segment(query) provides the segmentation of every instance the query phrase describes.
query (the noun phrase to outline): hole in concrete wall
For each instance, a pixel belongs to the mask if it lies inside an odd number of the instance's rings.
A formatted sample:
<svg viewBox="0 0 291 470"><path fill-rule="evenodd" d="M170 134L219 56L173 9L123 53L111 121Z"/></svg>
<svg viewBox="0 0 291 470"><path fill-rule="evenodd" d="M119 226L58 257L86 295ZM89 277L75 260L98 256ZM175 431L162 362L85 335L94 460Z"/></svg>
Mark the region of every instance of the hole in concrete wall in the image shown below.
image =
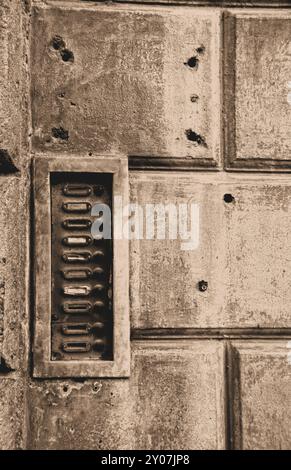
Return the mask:
<svg viewBox="0 0 291 470"><path fill-rule="evenodd" d="M196 50L198 54L204 54L205 50L205 46L201 45L202 46L199 46Z"/></svg>
<svg viewBox="0 0 291 470"><path fill-rule="evenodd" d="M65 43L61 36L55 35L57 36L54 36L51 42L51 47L52 45L53 49L58 50L65 48Z"/></svg>
<svg viewBox="0 0 291 470"><path fill-rule="evenodd" d="M206 147L207 147L207 145L204 138L200 135L195 132L191 129L189 129L185 131L185 133L187 137L187 139L193 142L195 142L199 145Z"/></svg>
<svg viewBox="0 0 291 470"><path fill-rule="evenodd" d="M0 356L0 374L2 374L4 375L14 371L14 369L13 369L9 366L4 358L5 357Z"/></svg>
<svg viewBox="0 0 291 470"><path fill-rule="evenodd" d="M235 199L233 195L229 193L225 193L227 194L224 194L223 198L225 203L231 203L235 201Z"/></svg>
<svg viewBox="0 0 291 470"><path fill-rule="evenodd" d="M196 56L192 56L194 57L190 57L187 62L184 63L184 65L186 65L191 68L196 68L196 69L198 68L199 60Z"/></svg>
<svg viewBox="0 0 291 470"><path fill-rule="evenodd" d="M0 149L0 174L8 174L18 172L18 169L13 162L13 159L9 153L6 149Z"/></svg>
<svg viewBox="0 0 291 470"><path fill-rule="evenodd" d="M50 44L52 48L60 53L61 57L64 62L74 62L74 56L73 52L66 48L66 44L62 37L58 35L54 36Z"/></svg>
<svg viewBox="0 0 291 470"><path fill-rule="evenodd" d="M73 52L68 49L64 49L60 51L61 56L63 61L66 62L72 62L74 61L74 57Z"/></svg>
<svg viewBox="0 0 291 470"><path fill-rule="evenodd" d="M69 132L62 127L57 128L53 127L55 128L52 128L52 134L54 138L64 140L68 140L69 138Z"/></svg>
<svg viewBox="0 0 291 470"><path fill-rule="evenodd" d="M199 98L198 95L194 94L193 94L190 99L192 100L190 101L194 103L197 102Z"/></svg>
<svg viewBox="0 0 291 470"><path fill-rule="evenodd" d="M93 391L95 392L99 392L102 386L100 383L96 382L95 382L92 387Z"/></svg>

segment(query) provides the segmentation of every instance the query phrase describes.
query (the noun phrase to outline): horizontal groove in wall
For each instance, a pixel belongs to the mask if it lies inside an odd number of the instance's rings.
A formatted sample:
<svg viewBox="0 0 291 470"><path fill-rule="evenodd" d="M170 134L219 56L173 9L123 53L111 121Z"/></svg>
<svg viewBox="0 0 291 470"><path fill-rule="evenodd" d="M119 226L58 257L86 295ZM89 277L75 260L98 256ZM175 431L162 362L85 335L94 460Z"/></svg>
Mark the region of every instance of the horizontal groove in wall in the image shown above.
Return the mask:
<svg viewBox="0 0 291 470"><path fill-rule="evenodd" d="M291 172L291 162L280 162L277 167L273 165L277 162L257 163L257 166L247 166L252 162L246 163L246 167L240 166L226 166L223 168L215 165L215 162L203 160L199 162L195 159L190 158L168 157L136 157L128 156L129 170L140 170L144 171L163 170L196 171L224 171L236 173L240 172L243 173L289 173Z"/></svg>
<svg viewBox="0 0 291 470"><path fill-rule="evenodd" d="M141 4L162 5L181 6L210 7L235 8L272 8L279 7L290 8L291 6L289 0L276 1L272 2L272 0L263 2L257 1L244 1L240 2L234 1L235 2L227 1L229 2L213 1L209 0L195 2L195 0L158 0L160 1L152 0L137 1L135 0L117 0L111 3L120 3ZM90 1L87 0L88 3L92 3L92 0Z"/></svg>
<svg viewBox="0 0 291 470"><path fill-rule="evenodd" d="M39 0L32 0L33 4L50 3L78 3L84 5L89 4L110 4L108 5L117 4L134 4L141 5L145 4L158 5L179 5L201 7L222 7L229 8L227 7L250 8L254 7L259 8L290 7L290 1L288 0L250 0L233 1L229 0L228 1L218 0L147 0L119 0L111 1L106 0L102 1L90 0L51 0L47 2Z"/></svg>
<svg viewBox="0 0 291 470"><path fill-rule="evenodd" d="M131 339L137 340L140 339L162 339L160 338L169 339L188 338L211 339L239 339L274 338L278 338L282 339L287 338L291 338L291 328L263 328L259 329L255 328L224 328L220 329L186 328L158 328L154 329L134 329L131 333Z"/></svg>
<svg viewBox="0 0 291 470"><path fill-rule="evenodd" d="M238 173L271 173L278 174L282 173L287 174L291 172L291 169L290 164L289 166L283 167L272 167L268 168L267 166L258 166L256 169L255 167L251 168L246 167L246 168L242 167L238 167L232 166L234 167L228 167L228 166L224 168L225 171L231 173L229 172Z"/></svg>
<svg viewBox="0 0 291 470"><path fill-rule="evenodd" d="M184 170L203 170L218 171L220 168L215 165L215 163L208 160L201 159L200 161L191 157L187 158L173 157L152 157L128 156L129 165L129 169L136 170L169 170L173 169Z"/></svg>

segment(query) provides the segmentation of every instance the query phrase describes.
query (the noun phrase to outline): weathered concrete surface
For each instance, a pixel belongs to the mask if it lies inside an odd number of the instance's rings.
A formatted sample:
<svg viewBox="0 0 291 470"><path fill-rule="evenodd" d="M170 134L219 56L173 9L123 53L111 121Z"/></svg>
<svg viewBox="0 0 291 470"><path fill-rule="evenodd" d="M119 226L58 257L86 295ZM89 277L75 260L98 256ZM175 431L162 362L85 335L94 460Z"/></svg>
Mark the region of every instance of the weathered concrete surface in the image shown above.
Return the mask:
<svg viewBox="0 0 291 470"><path fill-rule="evenodd" d="M0 55L3 67L0 83L0 174L21 170L17 177L0 177L0 448L139 449L223 448L225 444L225 416L224 404L225 370L222 343L208 340L152 340L132 342L132 374L129 380L32 380L28 354L28 268L27 248L29 211L29 191L23 166L27 163L27 97L26 30L29 1L3 0L0 5ZM120 151L130 155L191 157L194 165L212 166L219 162L220 108L219 62L220 58L220 10L172 7L121 6L48 2L34 9L32 77L34 148L58 154L76 152L110 153ZM131 199L140 202L195 202L200 204L200 245L196 251L180 251L180 241L131 242L131 315L133 328L169 327L290 327L290 181L283 176L185 174L166 173L131 174ZM289 108L287 99L290 64L289 55L290 13L271 11L238 14L235 33L234 11L227 18L226 25L228 66L225 93L229 126L226 146L231 167L252 168L290 167ZM287 341L233 342L233 355L235 448L290 448L290 367L287 363ZM197 289L200 280L209 282L205 293ZM234 195L234 202L223 201L224 194ZM194 57L199 59L198 67L189 67L197 60L187 61ZM235 39L236 51L229 45Z"/></svg>
<svg viewBox="0 0 291 470"><path fill-rule="evenodd" d="M175 343L169 341L159 342L133 342L132 347L132 374L130 379L89 380L82 382L35 381L31 383L29 400L30 406L30 447L34 449L161 449L223 448L224 443L223 346L220 342L182 341Z"/></svg>
<svg viewBox="0 0 291 470"><path fill-rule="evenodd" d="M22 448L25 444L25 383L24 374L28 374L27 351L29 347L27 331L27 316L25 290L27 278L26 273L28 267L26 263L26 253L27 195L27 189L19 177L0 177L0 314L0 449L9 449Z"/></svg>
<svg viewBox="0 0 291 470"><path fill-rule="evenodd" d="M28 106L27 102L28 96L27 70L26 43L27 16L24 10L25 3L18 0L2 0L0 4L0 57L1 65L0 88L0 174L13 172L24 164L26 159L26 153L28 137L28 124L27 120L28 110Z"/></svg>
<svg viewBox="0 0 291 470"><path fill-rule="evenodd" d="M88 150L98 153L112 153L121 152L127 155L186 157L193 158L193 165L200 164L216 165L219 159L220 133L219 103L220 99L219 78L220 11L210 10L149 7L87 5L83 7L64 4L58 7L51 6L35 7L33 15L32 76L34 146L47 151Z"/></svg>
<svg viewBox="0 0 291 470"><path fill-rule="evenodd" d="M291 242L290 228L291 188L289 181L284 177L266 177L207 174L201 173L194 175L175 173L168 174L156 173L144 174L136 173L131 176L131 201L139 203L145 212L145 203L164 204L198 203L200 208L200 237L198 249L184 252L181 248L181 240L136 240L131 242L131 273L130 277L131 323L133 328L178 327L284 327L291 326L289 306L291 302L290 285L291 263L289 253ZM208 281L208 289L204 292L199 292L198 285L200 280ZM224 203L224 194L232 194L235 202Z"/></svg>
<svg viewBox="0 0 291 470"><path fill-rule="evenodd" d="M1 371L0 378L0 450L13 450L23 448L23 430L24 412L23 412L25 400L24 399L24 392L25 394L23 383L16 375L12 377L8 374L3 374ZM1 369L1 361L0 363L0 371Z"/></svg>
<svg viewBox="0 0 291 470"><path fill-rule="evenodd" d="M27 34L29 1L9 0L1 0L0 5L0 57L1 65L0 88L0 449L17 449L25 447L25 419L26 411L24 375L28 373L27 352L29 345L27 332L28 328L28 318L26 309L28 294L26 288L28 265L26 255L29 202L26 169L28 162L28 107L27 54L26 47L28 39ZM11 176L14 172L17 176Z"/></svg>
<svg viewBox="0 0 291 470"><path fill-rule="evenodd" d="M291 75L291 14L288 10L238 11L233 10L232 14L227 15L225 26L226 58L225 56L226 84L225 89L226 113L225 117L228 130L226 147L230 166L242 168L291 168L290 150L291 146L290 126L291 120L291 82L289 89L288 85Z"/></svg>
<svg viewBox="0 0 291 470"><path fill-rule="evenodd" d="M17 177L0 177L0 197L1 201L0 208L0 270L2 317L0 317L0 328L3 332L1 353L10 367L14 369L18 368L20 359L25 359L22 355L23 350L20 352L22 334L26 327L22 320L27 320L26 315L26 304L25 291L26 276L28 268L26 264L26 240L28 200L27 187L21 179Z"/></svg>
<svg viewBox="0 0 291 470"><path fill-rule="evenodd" d="M236 360L234 364L234 388L235 432L235 447L246 449L274 449L278 450L291 448L291 442L290 424L291 420L291 399L290 394L291 378L290 355L288 364L287 353L291 351L287 349L287 341L251 341L249 342L238 342L233 344Z"/></svg>

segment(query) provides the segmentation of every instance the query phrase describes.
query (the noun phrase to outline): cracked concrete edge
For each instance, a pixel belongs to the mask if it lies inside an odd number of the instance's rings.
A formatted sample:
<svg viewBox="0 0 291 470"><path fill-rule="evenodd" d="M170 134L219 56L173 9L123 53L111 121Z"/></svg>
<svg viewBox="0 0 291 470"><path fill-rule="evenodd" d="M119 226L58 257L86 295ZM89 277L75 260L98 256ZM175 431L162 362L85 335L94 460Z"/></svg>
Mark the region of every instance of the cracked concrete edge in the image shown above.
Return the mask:
<svg viewBox="0 0 291 470"><path fill-rule="evenodd" d="M1 263L0 275L6 292L2 296L4 314L0 335L0 449L26 449L27 421L27 410L26 401L29 360L28 352L29 344L29 293L28 286L29 274L28 253L29 243L30 177L29 173L30 159L30 145L29 141L30 127L29 66L30 0L3 0L0 7L0 24L1 28L0 49L0 56L3 66L3 72L0 79L0 179L1 203L1 221L3 225L1 232L1 252L5 261Z"/></svg>
<svg viewBox="0 0 291 470"><path fill-rule="evenodd" d="M0 79L0 175L11 174L28 166L29 160L29 139L30 117L29 104L30 100L29 93L29 35L30 13L30 1L25 1L13 0L1 2L0 11L1 38L0 39L0 58L3 65L2 73Z"/></svg>

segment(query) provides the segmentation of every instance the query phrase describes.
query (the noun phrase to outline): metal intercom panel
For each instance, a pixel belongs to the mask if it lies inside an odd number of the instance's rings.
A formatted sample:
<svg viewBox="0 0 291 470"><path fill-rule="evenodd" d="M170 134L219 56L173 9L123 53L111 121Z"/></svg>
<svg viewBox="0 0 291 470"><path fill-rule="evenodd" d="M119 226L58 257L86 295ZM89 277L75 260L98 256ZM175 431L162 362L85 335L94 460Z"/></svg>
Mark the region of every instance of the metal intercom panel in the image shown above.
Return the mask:
<svg viewBox="0 0 291 470"><path fill-rule="evenodd" d="M123 377L129 374L129 311L128 304L128 241L125 237L114 237L115 229L116 211L113 198L118 197L126 206L128 197L128 178L126 158L114 157L74 158L76 157L54 158L41 156L35 159L34 168L35 236L35 317L34 344L34 375L40 377Z"/></svg>

